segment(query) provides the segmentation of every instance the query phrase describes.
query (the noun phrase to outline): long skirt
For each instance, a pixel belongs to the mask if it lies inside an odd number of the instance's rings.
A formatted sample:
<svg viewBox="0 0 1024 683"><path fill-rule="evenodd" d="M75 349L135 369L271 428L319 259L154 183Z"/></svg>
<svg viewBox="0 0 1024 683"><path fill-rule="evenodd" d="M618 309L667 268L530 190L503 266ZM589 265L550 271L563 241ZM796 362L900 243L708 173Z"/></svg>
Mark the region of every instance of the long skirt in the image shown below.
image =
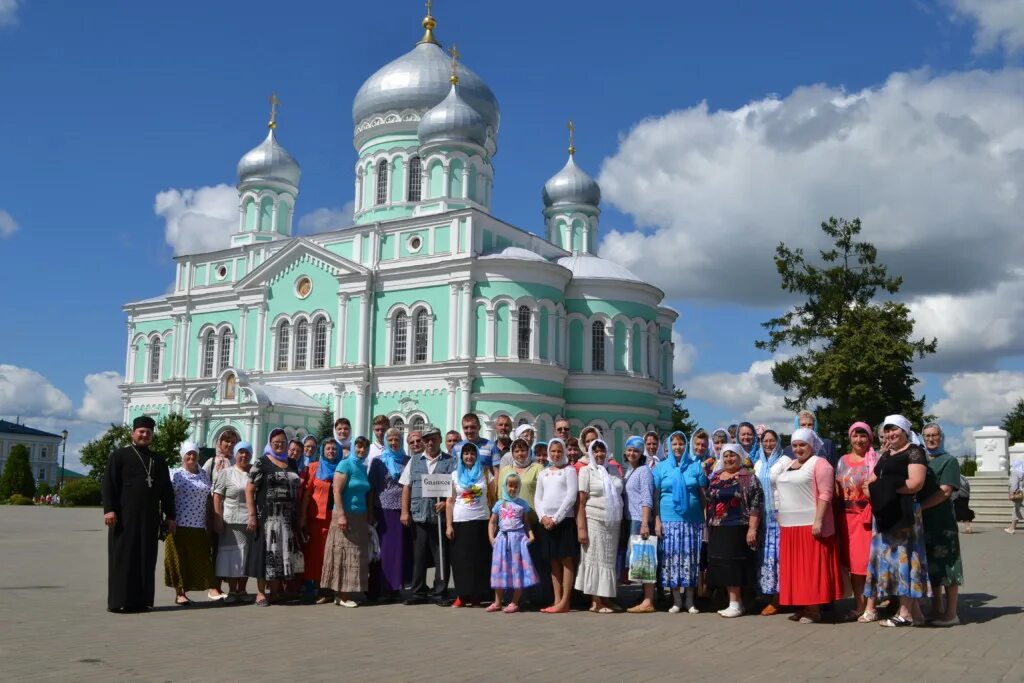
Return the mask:
<svg viewBox="0 0 1024 683"><path fill-rule="evenodd" d="M829 603L842 597L842 581L839 567L836 534L822 538L814 538L811 525L794 527L781 527L780 532L780 581L779 604L805 606Z"/></svg>
<svg viewBox="0 0 1024 683"><path fill-rule="evenodd" d="M325 545L320 581L322 587L341 593L364 592L368 589L368 547L369 543L367 519L365 514L347 513L349 530L343 531L335 524L330 525Z"/></svg>
<svg viewBox="0 0 1024 683"><path fill-rule="evenodd" d="M212 586L213 578L213 568L211 560L208 534L205 528L178 527L174 534L169 534L165 540L165 555L164 559L165 585L184 592L190 591L205 590Z"/></svg>
<svg viewBox="0 0 1024 683"><path fill-rule="evenodd" d="M621 527L620 522L603 522L588 516L587 521L588 544L581 547L581 559L578 573L575 583L575 588L587 595L612 598L616 597L617 587L616 562L619 536Z"/></svg>
<svg viewBox="0 0 1024 683"><path fill-rule="evenodd" d="M662 522L662 536L659 540L659 579L662 587L672 589L697 587L699 572L700 549L704 525L702 521L694 523L683 521L673 522Z"/></svg>
<svg viewBox="0 0 1024 683"><path fill-rule="evenodd" d="M744 525L726 526L708 525L708 584L712 586L744 586L753 578L755 569L755 558L746 541L748 527Z"/></svg>
<svg viewBox="0 0 1024 683"><path fill-rule="evenodd" d="M380 561L371 567L373 588L371 592L395 593L403 589L406 573L406 548L411 546L410 530L401 524L401 510L384 509L377 512L376 526L380 542Z"/></svg>
<svg viewBox="0 0 1024 683"><path fill-rule="evenodd" d="M491 548L487 532L489 520L474 520L453 523L454 537L451 543L451 560L455 594L465 602L473 602L487 599L490 594L490 570Z"/></svg>
<svg viewBox="0 0 1024 683"><path fill-rule="evenodd" d="M307 515L307 525L308 539L303 546L305 568L302 576L309 581L320 582L326 542L331 523L331 515L327 511L330 498L332 482L319 480L312 476L312 492L313 502Z"/></svg>
<svg viewBox="0 0 1024 683"><path fill-rule="evenodd" d="M241 578L246 576L246 559L249 553L252 540L252 535L247 529L245 524L225 524L223 532L218 536L218 545L215 563L215 572L217 577L228 579L233 578Z"/></svg>
<svg viewBox="0 0 1024 683"><path fill-rule="evenodd" d="M764 534L761 545L761 551L758 578L758 586L762 595L776 595L779 591L779 527L777 521L777 511L769 510L765 518Z"/></svg>
<svg viewBox="0 0 1024 683"><path fill-rule="evenodd" d="M952 504L945 503L923 512L923 518L927 563L930 583L946 586L955 585L963 585L964 580L957 522L954 517Z"/></svg>
<svg viewBox="0 0 1024 683"><path fill-rule="evenodd" d="M301 550L298 536L293 528L290 518L291 506L280 506L284 514L272 514L260 520L260 526L257 530L246 565L246 572L249 577L270 580L290 580L304 571L304 560Z"/></svg>
<svg viewBox="0 0 1024 683"><path fill-rule="evenodd" d="M490 584L493 589L522 589L537 584L539 580L538 575L530 556L527 535L522 529L515 531L502 531L497 535L493 548L490 569Z"/></svg>
<svg viewBox="0 0 1024 683"><path fill-rule="evenodd" d="M888 596L916 598L929 597L931 593L921 511L919 504L913 503L914 522L911 527L888 533L873 532L864 596L881 600Z"/></svg>
<svg viewBox="0 0 1024 683"><path fill-rule="evenodd" d="M841 564L847 568L852 575L866 575L870 553L872 533L871 528L871 510L869 506L861 510L845 510L838 515L838 533Z"/></svg>

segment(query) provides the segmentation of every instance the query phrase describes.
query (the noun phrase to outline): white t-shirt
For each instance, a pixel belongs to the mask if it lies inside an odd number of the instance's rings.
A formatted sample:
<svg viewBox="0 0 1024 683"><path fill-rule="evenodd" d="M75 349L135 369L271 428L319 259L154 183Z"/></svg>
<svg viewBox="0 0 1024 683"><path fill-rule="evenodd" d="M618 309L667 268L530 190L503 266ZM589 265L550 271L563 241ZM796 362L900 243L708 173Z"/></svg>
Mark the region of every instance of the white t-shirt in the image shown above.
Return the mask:
<svg viewBox="0 0 1024 683"><path fill-rule="evenodd" d="M454 499L453 514L453 522L489 520L490 514L487 498L487 485L486 473L482 472L480 477L468 489L461 486L458 481L458 472L452 472L452 495Z"/></svg>
<svg viewBox="0 0 1024 683"><path fill-rule="evenodd" d="M419 457L419 454L411 457L405 465L399 479L399 484L403 486L411 486L411 467L413 460ZM434 459L430 459L429 456L424 456L426 460L427 470L429 474L433 474L441 458L440 452Z"/></svg>
<svg viewBox="0 0 1024 683"><path fill-rule="evenodd" d="M375 442L371 442L366 459L366 464L367 472L375 459L379 457L383 454L384 449L383 445Z"/></svg>

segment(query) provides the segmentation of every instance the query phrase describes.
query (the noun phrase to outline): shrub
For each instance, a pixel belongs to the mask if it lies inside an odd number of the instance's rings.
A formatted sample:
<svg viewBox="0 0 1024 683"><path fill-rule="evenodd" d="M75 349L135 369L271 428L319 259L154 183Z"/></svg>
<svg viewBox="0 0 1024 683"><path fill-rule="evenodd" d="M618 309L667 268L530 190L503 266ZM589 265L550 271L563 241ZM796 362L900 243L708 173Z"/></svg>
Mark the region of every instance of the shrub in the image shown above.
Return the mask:
<svg viewBox="0 0 1024 683"><path fill-rule="evenodd" d="M77 506L93 506L101 504L101 488L99 483L94 480L85 478L73 480L66 483L61 496L62 504Z"/></svg>
<svg viewBox="0 0 1024 683"><path fill-rule="evenodd" d="M15 494L19 494L30 499L36 494L36 486L29 461L29 450L24 444L16 444L11 449L0 480L0 498L6 498Z"/></svg>
<svg viewBox="0 0 1024 683"><path fill-rule="evenodd" d="M47 482L42 482L37 485L35 493L36 497L44 497L53 493L53 490Z"/></svg>
<svg viewBox="0 0 1024 683"><path fill-rule="evenodd" d="M975 476L977 469L977 461L972 459L967 459L962 462L960 466L960 471L963 476Z"/></svg>
<svg viewBox="0 0 1024 683"><path fill-rule="evenodd" d="M14 505L33 505L34 503L33 499L19 494L13 494L9 500L9 504Z"/></svg>

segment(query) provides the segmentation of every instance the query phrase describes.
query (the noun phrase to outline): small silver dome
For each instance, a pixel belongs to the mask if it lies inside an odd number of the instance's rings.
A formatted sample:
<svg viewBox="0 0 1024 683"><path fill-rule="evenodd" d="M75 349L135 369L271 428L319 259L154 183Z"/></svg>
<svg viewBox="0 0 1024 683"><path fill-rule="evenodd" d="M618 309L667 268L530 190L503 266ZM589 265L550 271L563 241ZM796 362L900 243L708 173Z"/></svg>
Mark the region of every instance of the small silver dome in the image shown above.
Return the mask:
<svg viewBox="0 0 1024 683"><path fill-rule="evenodd" d="M567 163L562 169L545 183L542 194L544 204L546 208L563 205L581 205L598 206L601 199L600 187L596 181L575 164L573 156L571 154Z"/></svg>
<svg viewBox="0 0 1024 683"><path fill-rule="evenodd" d="M354 99L352 113L355 126L373 115L393 111L416 110L423 113L445 99L450 87L451 60L437 43L423 41L407 53L384 66L363 83ZM493 93L480 77L460 63L457 68L460 96L482 116L487 125L497 132L500 119L498 104Z"/></svg>
<svg viewBox="0 0 1024 683"><path fill-rule="evenodd" d="M487 133L487 125L481 114L465 102L460 95L461 86L453 84L447 97L423 115L417 129L420 145L447 142L471 142L482 147L486 143Z"/></svg>
<svg viewBox="0 0 1024 683"><path fill-rule="evenodd" d="M240 182L251 182L268 181L286 183L298 187L301 176L301 170L297 161L276 141L273 127L263 142L245 154L238 164L237 171Z"/></svg>
<svg viewBox="0 0 1024 683"><path fill-rule="evenodd" d="M609 279L636 282L644 282L628 269L621 265L591 254L575 253L573 255L559 258L556 263L572 271L572 279Z"/></svg>

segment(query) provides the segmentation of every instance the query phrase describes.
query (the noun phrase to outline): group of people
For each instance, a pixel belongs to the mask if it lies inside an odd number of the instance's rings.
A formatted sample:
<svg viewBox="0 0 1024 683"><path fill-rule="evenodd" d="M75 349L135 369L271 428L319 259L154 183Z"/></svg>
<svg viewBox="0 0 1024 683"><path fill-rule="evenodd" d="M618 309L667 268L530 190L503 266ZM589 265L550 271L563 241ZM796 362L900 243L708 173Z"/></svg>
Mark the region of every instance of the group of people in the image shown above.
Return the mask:
<svg viewBox="0 0 1024 683"><path fill-rule="evenodd" d="M723 429L629 436L617 455L594 425L573 436L567 419L555 420L555 439L538 441L535 427L498 416L494 441L481 436L478 416L464 415L461 434L429 427L402 433L382 415L372 419L373 439L353 435L348 419L339 418L329 439L290 439L283 429L273 429L261 453L230 430L220 433L213 457L200 464L198 444L181 445L182 466L172 472L148 447L154 424L144 416L133 423L132 445L111 455L103 487L105 521L109 527L110 579L107 608L118 613L152 607L157 536L165 538L165 581L183 607L192 603L189 592L206 591L209 599L248 603L248 580L256 579L255 604L261 607L309 593L316 603L352 607L378 601L485 607L490 612L517 613L525 602L545 613L565 613L578 606L599 614L655 612L660 595L670 599L669 613L698 613L697 598L717 589L726 606L717 612L726 619L743 615L756 599L764 616L790 607L792 620L810 624L821 620L821 609L844 597L844 573L852 586L856 606L845 618L896 627L927 623L919 603L931 598L930 624L957 625L957 592L964 579L952 499L960 486L959 463L944 450L942 428L932 422L917 435L902 415L888 416L878 431L862 421L849 426L849 452L838 458L834 443L817 435L815 415L805 410L797 416L787 449L778 430L745 422ZM629 543L657 538L657 580L641 584L641 601L625 610L615 600L629 573ZM889 618L879 618L883 600L897 609Z"/></svg>

